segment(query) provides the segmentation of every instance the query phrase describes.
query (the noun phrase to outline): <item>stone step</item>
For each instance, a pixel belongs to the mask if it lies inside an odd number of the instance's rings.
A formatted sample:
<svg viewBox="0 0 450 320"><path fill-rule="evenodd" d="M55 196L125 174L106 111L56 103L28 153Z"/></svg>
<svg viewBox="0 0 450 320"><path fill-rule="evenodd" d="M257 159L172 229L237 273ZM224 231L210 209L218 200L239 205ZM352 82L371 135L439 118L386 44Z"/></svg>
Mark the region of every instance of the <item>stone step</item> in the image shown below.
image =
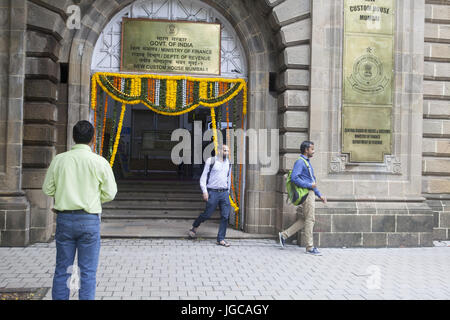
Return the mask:
<svg viewBox="0 0 450 320"><path fill-rule="evenodd" d="M201 191L198 181L160 181L138 180L123 180L118 182L118 192L114 201L104 204L103 207L102 220L113 221L122 221L126 220L131 221L143 219L148 221L162 219L176 220L185 219L192 220L197 218L205 209L205 203L202 198ZM220 219L220 214L218 209L210 218L216 220Z"/></svg>
<svg viewBox="0 0 450 320"><path fill-rule="evenodd" d="M192 226L193 219L154 219L150 220L146 219L119 220L115 219L102 219L101 228L101 234L102 238L187 238L188 231ZM208 220L201 225L197 233L198 239L211 239L215 241L217 234L219 225L219 221L215 220ZM253 234L245 233L241 230L234 229L230 224L227 229L227 239L271 239L276 237L274 235L266 234Z"/></svg>
<svg viewBox="0 0 450 320"><path fill-rule="evenodd" d="M115 200L111 202L103 204L104 209L143 209L161 210L168 209L181 209L185 208L188 209L199 209L201 210L205 208L205 202L200 199L191 201L181 200L175 201L171 199L170 200L162 199L124 199L120 200Z"/></svg>
<svg viewBox="0 0 450 320"><path fill-rule="evenodd" d="M199 185L199 180L195 181L187 181L189 182L183 181L160 181L138 180L132 180L128 181L118 181L117 184L119 186L135 186L137 185L149 187L155 186L166 187L174 186L181 187L186 186Z"/></svg>
<svg viewBox="0 0 450 320"><path fill-rule="evenodd" d="M200 194L195 195L173 194L155 194L151 193L145 194L126 194L118 193L114 200L110 203L126 201L163 201L186 202L203 202L202 197Z"/></svg>
<svg viewBox="0 0 450 320"><path fill-rule="evenodd" d="M102 215L102 220L105 219L195 219L205 210L193 209L158 209L152 209L131 208L115 209L109 208L103 210ZM212 220L220 219L220 214L218 210L216 210L211 217Z"/></svg>
<svg viewBox="0 0 450 320"><path fill-rule="evenodd" d="M125 190L118 190L116 197L121 196L134 196L132 195L141 196L147 196L152 195L155 197L162 197L160 198L169 197L184 196L188 197L201 196L202 193L200 187L198 190L194 189L187 190L187 189L182 190L172 189L162 190L164 189L152 190L143 189L137 190L133 190L129 189Z"/></svg>
<svg viewBox="0 0 450 320"><path fill-rule="evenodd" d="M163 184L157 183L147 184L140 181L136 181L136 182L128 184L117 184L118 187L127 188L135 188L156 189L169 189L173 188L180 189L186 189L194 187L196 187L200 188L200 183L194 183L196 184L191 183L187 184Z"/></svg>
<svg viewBox="0 0 450 320"><path fill-rule="evenodd" d="M119 186L118 189L118 193L158 193L167 194L176 193L197 194L201 194L201 190L199 186L194 186L182 188L172 187L154 187L150 188L145 186L141 186L129 187L124 188Z"/></svg>

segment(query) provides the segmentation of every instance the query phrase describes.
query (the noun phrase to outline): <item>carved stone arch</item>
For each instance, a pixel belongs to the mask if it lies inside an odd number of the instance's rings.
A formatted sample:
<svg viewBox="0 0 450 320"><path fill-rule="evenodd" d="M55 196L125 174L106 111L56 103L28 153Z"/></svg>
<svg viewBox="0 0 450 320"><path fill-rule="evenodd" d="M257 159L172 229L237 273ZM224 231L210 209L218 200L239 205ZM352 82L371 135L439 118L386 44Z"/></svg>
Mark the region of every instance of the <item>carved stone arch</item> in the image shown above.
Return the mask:
<svg viewBox="0 0 450 320"><path fill-rule="evenodd" d="M256 129L282 129L280 141L283 154L291 151L284 147L289 139L301 137L307 134L307 109L309 102L308 92L304 90L309 84L309 30L300 33L301 40L296 39L295 27L309 16L309 0L289 0L281 1L259 0L240 1L226 0L201 0L218 11L231 23L242 44L248 62L249 107L247 128ZM115 14L135 1L108 1L96 0L89 7L81 22L81 29L77 31L71 44L69 63L69 78L67 142L68 148L72 143L71 128L79 119L88 119L89 109L90 68L95 44L101 32ZM245 231L253 233L274 233L279 223L279 197L278 188L280 175L262 176L260 165L247 166L245 202ZM278 74L278 79L274 91L269 92L269 73ZM281 171L286 165L285 156L280 156ZM292 133L291 127L296 126L295 121L300 119L302 129L294 128Z"/></svg>

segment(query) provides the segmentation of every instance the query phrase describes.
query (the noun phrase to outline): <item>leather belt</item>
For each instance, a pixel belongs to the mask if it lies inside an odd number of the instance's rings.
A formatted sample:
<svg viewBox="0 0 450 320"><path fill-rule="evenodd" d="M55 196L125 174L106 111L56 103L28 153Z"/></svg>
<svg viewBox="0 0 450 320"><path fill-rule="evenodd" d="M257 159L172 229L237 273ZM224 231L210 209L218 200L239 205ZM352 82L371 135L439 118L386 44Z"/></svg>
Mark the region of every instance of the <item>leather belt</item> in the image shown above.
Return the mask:
<svg viewBox="0 0 450 320"><path fill-rule="evenodd" d="M223 192L228 192L228 189L216 189L208 188L208 191Z"/></svg>
<svg viewBox="0 0 450 320"><path fill-rule="evenodd" d="M60 214L91 214L83 210L68 210L60 211L56 210L57 213ZM95 215L99 215L97 214L92 214Z"/></svg>

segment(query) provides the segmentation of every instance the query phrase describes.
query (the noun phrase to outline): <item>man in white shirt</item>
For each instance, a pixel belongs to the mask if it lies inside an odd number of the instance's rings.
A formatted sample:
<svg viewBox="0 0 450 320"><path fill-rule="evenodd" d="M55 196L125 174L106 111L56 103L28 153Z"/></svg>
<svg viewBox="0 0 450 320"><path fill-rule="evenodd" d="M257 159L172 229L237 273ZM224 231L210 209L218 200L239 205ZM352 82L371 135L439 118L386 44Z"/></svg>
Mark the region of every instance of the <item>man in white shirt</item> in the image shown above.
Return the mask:
<svg viewBox="0 0 450 320"><path fill-rule="evenodd" d="M198 227L212 215L218 205L220 209L221 217L217 239L217 244L227 247L231 246L225 239L226 231L231 207L229 197L229 193L231 185L231 165L228 159L229 152L229 148L227 145L223 145L219 150L218 155L207 159L205 165L200 181L200 186L203 193L203 200L207 202L206 205L205 211L195 220L189 233L189 238L195 238Z"/></svg>

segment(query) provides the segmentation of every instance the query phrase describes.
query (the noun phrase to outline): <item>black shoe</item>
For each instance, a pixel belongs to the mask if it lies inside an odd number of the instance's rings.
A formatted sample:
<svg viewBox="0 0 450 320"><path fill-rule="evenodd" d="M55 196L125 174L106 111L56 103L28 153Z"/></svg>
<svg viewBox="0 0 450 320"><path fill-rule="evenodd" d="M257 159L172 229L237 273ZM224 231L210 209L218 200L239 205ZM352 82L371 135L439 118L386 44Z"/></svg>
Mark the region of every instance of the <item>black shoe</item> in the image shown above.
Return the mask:
<svg viewBox="0 0 450 320"><path fill-rule="evenodd" d="M190 229L188 233L189 240L190 239L195 239L196 237L196 231L195 231L192 229Z"/></svg>

